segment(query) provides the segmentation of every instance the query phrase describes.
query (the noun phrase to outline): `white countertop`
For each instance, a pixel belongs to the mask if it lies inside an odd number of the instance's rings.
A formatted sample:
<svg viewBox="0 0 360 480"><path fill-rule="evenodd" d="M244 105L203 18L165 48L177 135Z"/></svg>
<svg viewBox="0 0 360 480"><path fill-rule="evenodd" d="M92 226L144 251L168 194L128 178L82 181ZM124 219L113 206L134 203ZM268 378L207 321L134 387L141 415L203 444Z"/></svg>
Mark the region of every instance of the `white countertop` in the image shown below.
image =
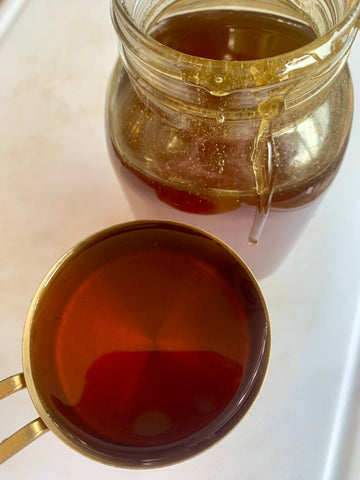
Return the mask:
<svg viewBox="0 0 360 480"><path fill-rule="evenodd" d="M273 342L269 372L262 391L248 415L228 437L204 454L179 465L151 471L127 471L97 464L72 451L51 433L44 435L0 467L0 477L9 480L132 479L213 480L357 480L360 476L360 196L360 38L356 39L350 59L355 91L355 113L352 133L342 168L331 188L293 251L282 266L270 276L260 281L271 314ZM4 378L21 370L21 343L23 324L31 298L46 271L63 252L82 238L102 228L135 218L113 171L106 148L104 129L104 103L107 81L117 56L117 40L110 21L108 0L64 0L60 2L45 0L0 0L0 25L5 25L0 32L0 377ZM1 401L1 437L5 437L37 415L25 390ZM6 5L14 14L4 14Z"/></svg>

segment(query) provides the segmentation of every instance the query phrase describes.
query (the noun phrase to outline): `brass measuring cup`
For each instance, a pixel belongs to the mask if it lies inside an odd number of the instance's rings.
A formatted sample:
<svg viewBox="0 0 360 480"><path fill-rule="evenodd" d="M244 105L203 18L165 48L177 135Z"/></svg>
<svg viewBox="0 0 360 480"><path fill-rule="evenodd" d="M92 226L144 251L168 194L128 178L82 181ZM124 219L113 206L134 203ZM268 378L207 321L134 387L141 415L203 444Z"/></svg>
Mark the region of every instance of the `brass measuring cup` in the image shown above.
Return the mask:
<svg viewBox="0 0 360 480"><path fill-rule="evenodd" d="M0 463L5 461L24 447L44 433L50 430L66 444L78 452L96 461L121 467L145 468L163 466L181 461L200 452L214 444L234 427L250 408L262 385L267 370L270 351L270 327L268 314L264 299L257 283L249 269L235 253L219 240L196 228L172 222L158 221L138 221L115 226L94 234L67 251L48 272L39 286L31 303L24 326L23 343L23 371L0 382L0 399L27 387L34 406L39 414L38 418L29 423L0 444ZM36 379L38 372L33 361L32 334L36 329L40 330L58 320L57 309L63 300L61 289L72 291L77 285L78 277L71 276L73 265L80 265L79 271L90 272L101 248L109 252L108 242L119 239L119 247L115 254L121 254L121 248L158 248L158 234L160 230L170 232L177 248L182 248L184 252L193 247L192 241L200 242L196 255L201 256L203 251L208 249L207 255L216 252L232 263L234 269L243 282L233 288L248 304L253 333L253 352L246 378L240 385L236 401L220 422L213 422L202 431L169 445L133 448L105 445L104 450L98 450L91 443L91 436L82 437L71 430L71 419L65 418L47 404L41 384ZM47 310L46 322L41 321L39 311L48 299L56 293L60 295L55 302L55 308ZM144 240L140 240L139 247L132 247L134 242L131 236L135 232L145 235Z"/></svg>

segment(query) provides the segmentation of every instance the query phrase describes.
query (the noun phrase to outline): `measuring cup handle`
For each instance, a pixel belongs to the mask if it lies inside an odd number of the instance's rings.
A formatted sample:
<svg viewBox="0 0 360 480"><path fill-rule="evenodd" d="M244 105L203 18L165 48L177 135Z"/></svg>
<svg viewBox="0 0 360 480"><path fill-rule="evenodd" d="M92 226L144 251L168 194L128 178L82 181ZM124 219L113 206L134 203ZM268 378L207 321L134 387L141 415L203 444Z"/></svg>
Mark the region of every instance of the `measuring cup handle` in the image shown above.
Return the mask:
<svg viewBox="0 0 360 480"><path fill-rule="evenodd" d="M37 418L0 443L0 464L1 464L48 430L48 429L44 422L39 418ZM0 383L0 399L4 398L26 387L25 379L23 373L19 373L3 380Z"/></svg>
<svg viewBox="0 0 360 480"><path fill-rule="evenodd" d="M5 379L0 382L0 399L4 398L24 388L26 388L26 384L25 380L24 375L23 373L19 373Z"/></svg>

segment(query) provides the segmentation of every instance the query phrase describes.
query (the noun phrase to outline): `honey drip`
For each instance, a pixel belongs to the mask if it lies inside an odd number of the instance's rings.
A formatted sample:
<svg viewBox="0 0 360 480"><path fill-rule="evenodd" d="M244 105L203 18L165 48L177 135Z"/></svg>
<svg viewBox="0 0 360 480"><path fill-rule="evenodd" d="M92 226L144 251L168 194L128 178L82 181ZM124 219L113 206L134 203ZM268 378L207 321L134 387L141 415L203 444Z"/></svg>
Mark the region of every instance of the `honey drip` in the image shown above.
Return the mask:
<svg viewBox="0 0 360 480"><path fill-rule="evenodd" d="M256 184L256 189L258 197L253 225L248 240L249 244L254 246L258 244L260 239L261 234L270 211L272 197L274 184L273 145L269 132L271 129L271 124L269 120L263 119L261 123L257 138L255 139L253 152L251 160L253 168Z"/></svg>

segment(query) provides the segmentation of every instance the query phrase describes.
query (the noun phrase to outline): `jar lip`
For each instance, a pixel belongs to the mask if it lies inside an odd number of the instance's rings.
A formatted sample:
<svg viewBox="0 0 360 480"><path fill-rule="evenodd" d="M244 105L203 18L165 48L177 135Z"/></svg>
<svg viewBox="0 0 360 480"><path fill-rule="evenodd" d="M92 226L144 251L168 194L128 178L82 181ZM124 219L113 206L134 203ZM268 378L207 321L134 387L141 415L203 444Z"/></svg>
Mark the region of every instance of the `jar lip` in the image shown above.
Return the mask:
<svg viewBox="0 0 360 480"><path fill-rule="evenodd" d="M343 51L345 46L345 52L350 47L357 31L356 22L360 16L360 0L354 0L343 19L323 35L317 38L303 46L280 55L260 59L250 60L217 60L203 57L199 57L180 52L159 42L150 35L140 29L134 22L124 3L124 0L112 0L112 14L114 25L118 33L125 39L123 29L130 33L132 38L146 47L154 54L161 58L162 62L169 61L173 63L175 59L178 66L189 67L211 65L214 70L226 71L230 63L234 70L240 69L243 73L255 71L261 65L274 72L272 76L279 81L282 77L289 78L291 71L295 72L299 69L307 68L334 57L336 53L331 46L335 38L342 39L341 46L338 50ZM348 45L347 40L353 29L354 33ZM121 23L115 17L116 13L120 15Z"/></svg>

